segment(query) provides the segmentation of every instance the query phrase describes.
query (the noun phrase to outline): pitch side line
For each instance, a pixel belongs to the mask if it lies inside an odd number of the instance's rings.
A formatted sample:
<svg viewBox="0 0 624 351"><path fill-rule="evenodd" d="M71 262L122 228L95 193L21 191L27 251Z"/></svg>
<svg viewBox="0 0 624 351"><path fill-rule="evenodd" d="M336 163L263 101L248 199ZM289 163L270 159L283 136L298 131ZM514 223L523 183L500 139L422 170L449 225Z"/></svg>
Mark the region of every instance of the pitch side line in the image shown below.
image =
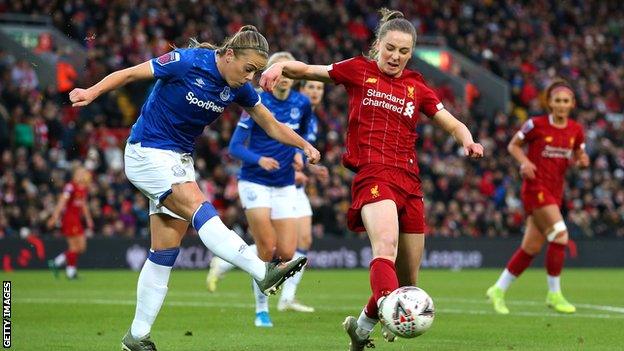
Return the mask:
<svg viewBox="0 0 624 351"><path fill-rule="evenodd" d="M604 305L584 304L574 303L575 306L589 309L619 313L624 313L624 307L621 307ZM453 302L474 303L485 304L489 304L488 300L474 299L451 298L443 297L437 297L436 300L446 301ZM509 305L539 306L545 305L545 303L535 301L519 300L508 300L505 302Z"/></svg>
<svg viewBox="0 0 624 351"><path fill-rule="evenodd" d="M23 303L30 304L64 304L68 305L77 304L122 305L135 306L136 300L118 300L96 299L72 299L50 298L20 298L13 301L17 304ZM512 313L511 316L537 317L589 318L592 319L624 319L624 316L620 316L607 314L579 314L565 315L553 313L545 313L521 311ZM213 307L224 308L223 304L214 302L172 301L165 301L165 306L186 307ZM456 309L441 308L436 311L440 313L459 314L482 315L497 315L495 312L482 310ZM320 310L331 311L353 311L357 309L353 307L335 306L330 307L316 307ZM230 308L247 309L252 309L254 304L232 303L228 303L226 307Z"/></svg>

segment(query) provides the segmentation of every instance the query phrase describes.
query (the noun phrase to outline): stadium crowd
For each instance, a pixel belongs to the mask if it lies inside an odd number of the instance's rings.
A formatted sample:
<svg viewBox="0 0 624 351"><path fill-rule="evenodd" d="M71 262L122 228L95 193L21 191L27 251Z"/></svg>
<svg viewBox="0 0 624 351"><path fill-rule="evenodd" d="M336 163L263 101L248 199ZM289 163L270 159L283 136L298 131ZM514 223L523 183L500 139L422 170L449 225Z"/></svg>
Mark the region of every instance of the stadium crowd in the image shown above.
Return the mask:
<svg viewBox="0 0 624 351"><path fill-rule="evenodd" d="M519 197L520 181L518 167L504 149L514 133L528 116L543 113L542 89L557 75L568 79L576 89L578 106L573 116L585 127L592 168L570 172L563 209L572 237L624 237L624 106L624 5L620 2L576 1L560 7L555 2L491 1L450 1L440 2L418 1L393 2L389 5L412 19L420 34L441 36L447 44L509 81L513 90L513 108L511 114L478 115L444 86L435 87L447 108L466 123L486 149L486 157L477 163L463 159L451 138L425 121L421 124L418 151L426 200L428 229L431 235L484 237L517 236L522 234L523 212ZM76 161L85 165L94 175L89 194L89 203L96 229L91 235L146 237L148 220L146 199L126 181L123 171L123 150L125 139L152 82L135 84L107 95L86 108L75 109L67 105L66 88L42 87L31 64L0 50L0 238L28 234L59 235L44 226ZM0 4L0 11L50 15L56 27L84 45L88 58L70 85L87 87L114 70L134 65L169 51L172 45L185 48L190 37L216 44L245 24L255 24L266 36L273 51L288 50L298 59L312 63L334 62L366 51L378 17L376 11L382 1L216 2L205 0L167 2L72 0L62 2L35 0ZM308 188L314 212L314 235L347 235L345 214L349 204L352 173L340 165L347 113L345 90L327 85L324 104L317 113L320 119L319 147L332 176L324 183L311 176ZM246 226L237 197L236 174L239 166L226 151L240 111L231 108L197 140L196 164L201 187L220 211L224 222L242 232Z"/></svg>

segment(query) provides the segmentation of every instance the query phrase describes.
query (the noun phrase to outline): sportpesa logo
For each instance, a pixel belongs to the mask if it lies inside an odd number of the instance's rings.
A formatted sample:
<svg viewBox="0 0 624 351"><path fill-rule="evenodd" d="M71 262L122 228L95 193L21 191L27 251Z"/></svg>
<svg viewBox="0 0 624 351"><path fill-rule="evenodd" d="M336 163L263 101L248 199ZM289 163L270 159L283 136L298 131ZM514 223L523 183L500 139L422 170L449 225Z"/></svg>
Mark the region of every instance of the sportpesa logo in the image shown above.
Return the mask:
<svg viewBox="0 0 624 351"><path fill-rule="evenodd" d="M216 104L212 101L207 101L201 100L196 97L192 91L189 91L186 96L186 99L190 105L196 105L201 108L208 110L212 110L212 111L217 113L221 113L224 111L224 107L220 106Z"/></svg>

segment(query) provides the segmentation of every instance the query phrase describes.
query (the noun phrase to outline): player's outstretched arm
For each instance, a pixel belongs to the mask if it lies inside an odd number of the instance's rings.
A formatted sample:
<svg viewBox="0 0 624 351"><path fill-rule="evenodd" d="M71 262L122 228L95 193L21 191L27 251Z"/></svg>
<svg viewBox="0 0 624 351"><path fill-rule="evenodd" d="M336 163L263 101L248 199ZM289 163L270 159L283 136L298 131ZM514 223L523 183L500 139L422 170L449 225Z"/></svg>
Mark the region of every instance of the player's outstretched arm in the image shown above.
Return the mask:
<svg viewBox="0 0 624 351"><path fill-rule="evenodd" d="M278 122L267 108L262 103L246 109L249 114L260 127L272 138L284 144L290 145L302 149L307 157L310 163L317 163L320 159L320 154L318 150L289 127L282 123Z"/></svg>
<svg viewBox="0 0 624 351"><path fill-rule="evenodd" d="M458 120L449 112L445 109L442 109L433 116L434 121L446 131L454 137L457 142L463 146L465 156L468 156L472 158L483 158L484 150L482 145L474 142L472 135L464 123Z"/></svg>
<svg viewBox="0 0 624 351"><path fill-rule="evenodd" d="M287 77L293 79L302 79L320 81L328 83L332 82L332 81L329 75L329 66L319 65L309 65L299 61L283 61L272 65L262 73L259 84L266 92L271 92L277 81L282 74Z"/></svg>
<svg viewBox="0 0 624 351"><path fill-rule="evenodd" d="M137 80L154 78L149 61L147 61L138 65L124 69L116 71L108 75L99 82L92 86L86 89L76 88L71 91L69 95L73 107L82 106L86 106L102 94L120 87Z"/></svg>

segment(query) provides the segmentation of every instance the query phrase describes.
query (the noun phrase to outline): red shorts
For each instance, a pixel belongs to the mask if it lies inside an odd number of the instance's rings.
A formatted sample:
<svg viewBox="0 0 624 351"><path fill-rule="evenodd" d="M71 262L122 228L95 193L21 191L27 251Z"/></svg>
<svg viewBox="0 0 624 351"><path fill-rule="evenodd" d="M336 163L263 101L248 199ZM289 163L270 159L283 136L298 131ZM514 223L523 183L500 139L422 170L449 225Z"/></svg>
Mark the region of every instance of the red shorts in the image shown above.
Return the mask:
<svg viewBox="0 0 624 351"><path fill-rule="evenodd" d="M524 209L527 216L531 215L534 210L548 205L553 205L561 206L562 199L557 197L547 188L543 186L529 186L523 185L521 193L521 199L523 203Z"/></svg>
<svg viewBox="0 0 624 351"><path fill-rule="evenodd" d="M364 205L388 199L394 201L397 207L399 220L399 232L404 233L413 233L420 234L425 232L424 205L420 180L416 174L403 169L384 165L372 164L364 167L358 171L353 180L352 187L352 203L347 215L347 225L350 230L356 232L366 232L361 215L361 209Z"/></svg>
<svg viewBox="0 0 624 351"><path fill-rule="evenodd" d="M66 237L80 236L84 235L84 228L79 218L69 217L62 218L61 229L62 234Z"/></svg>

